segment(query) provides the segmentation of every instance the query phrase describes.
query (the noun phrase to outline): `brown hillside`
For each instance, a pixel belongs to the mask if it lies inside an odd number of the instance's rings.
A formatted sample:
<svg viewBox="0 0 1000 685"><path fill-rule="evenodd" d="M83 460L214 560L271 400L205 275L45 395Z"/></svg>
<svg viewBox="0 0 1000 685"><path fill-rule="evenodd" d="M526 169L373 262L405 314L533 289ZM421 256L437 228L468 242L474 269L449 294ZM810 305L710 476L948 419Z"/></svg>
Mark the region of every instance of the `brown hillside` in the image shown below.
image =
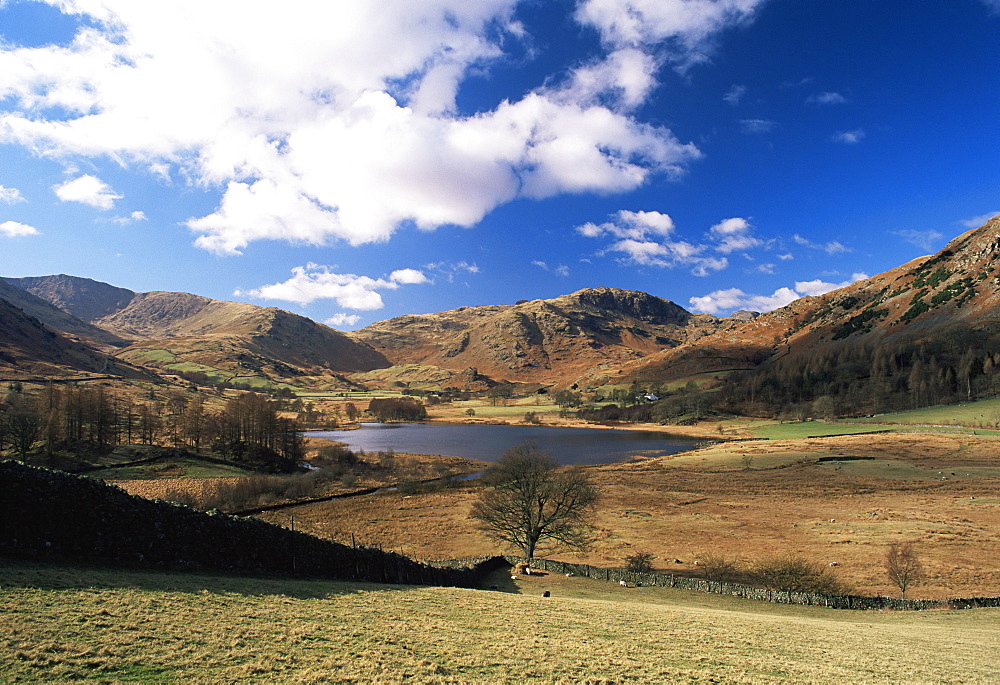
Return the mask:
<svg viewBox="0 0 1000 685"><path fill-rule="evenodd" d="M182 293L152 292L137 294L126 308L96 321L103 328L145 339L125 351L124 356L131 357L141 350L162 349L175 354L178 362L190 362L236 372L240 369L258 372L273 378L282 378L307 373L367 371L389 365L381 355L366 345L355 342L342 333L287 311L241 303L219 301Z"/></svg>
<svg viewBox="0 0 1000 685"><path fill-rule="evenodd" d="M497 381L531 382L568 386L590 373L615 370L624 363L695 340L731 325L731 321L702 314L692 314L670 301L639 292L610 288L591 288L552 299L482 307L465 307L442 313L399 317L375 324L349 335L378 349L394 365L421 364L458 372L472 369Z"/></svg>
<svg viewBox="0 0 1000 685"><path fill-rule="evenodd" d="M61 274L48 276L3 279L19 288L23 289L84 321L90 322L125 307L136 294L132 291L89 279Z"/></svg>
<svg viewBox="0 0 1000 685"><path fill-rule="evenodd" d="M37 318L28 314L4 299L0 299L0 377L4 380L33 380L41 378L55 379L86 376L118 376L132 378L149 378L145 372L89 346L85 342L74 341L47 327Z"/></svg>
<svg viewBox="0 0 1000 685"><path fill-rule="evenodd" d="M113 341L126 340L135 343L120 353L121 357L140 364L163 366L165 360L180 366L193 365L210 367L237 376L262 375L275 379L327 373L367 371L389 365L383 357L366 345L357 343L341 333L306 318L282 310L243 303L219 301L187 293L159 292L137 293L87 279L62 275L7 280L66 312L84 318ZM54 328L65 330L66 322L52 315L49 320Z"/></svg>
<svg viewBox="0 0 1000 685"><path fill-rule="evenodd" d="M36 318L52 330L59 331L71 338L80 339L101 345L108 345L119 347L126 345L127 341L119 336L91 324L5 279L0 279L0 297L27 314ZM27 279L11 279L11 281L22 281Z"/></svg>
<svg viewBox="0 0 1000 685"><path fill-rule="evenodd" d="M766 360L780 364L784 360L829 352L844 347L900 345L904 343L919 345L921 341L970 332L991 339L1000 337L1000 215L981 227L958 236L937 254L915 259L901 266L818 297L804 297L786 306L686 345L660 352L623 369L625 378L660 379L698 372L753 368Z"/></svg>

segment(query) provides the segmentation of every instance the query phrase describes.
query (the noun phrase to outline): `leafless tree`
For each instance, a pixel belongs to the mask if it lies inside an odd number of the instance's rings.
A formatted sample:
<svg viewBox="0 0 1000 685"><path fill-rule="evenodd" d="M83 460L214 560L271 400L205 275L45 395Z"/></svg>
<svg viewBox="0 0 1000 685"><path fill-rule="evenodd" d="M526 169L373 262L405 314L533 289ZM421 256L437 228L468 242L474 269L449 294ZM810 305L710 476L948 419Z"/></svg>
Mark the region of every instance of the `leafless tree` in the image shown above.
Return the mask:
<svg viewBox="0 0 1000 685"><path fill-rule="evenodd" d="M907 590L923 578L923 568L913 542L895 542L890 544L886 554L885 563L886 572L890 579L900 590L901 598L905 598Z"/></svg>
<svg viewBox="0 0 1000 685"><path fill-rule="evenodd" d="M850 589L843 583L827 568L798 556L784 555L776 555L761 560L753 567L752 574L758 583L770 589L788 592L810 592L835 595L845 593Z"/></svg>
<svg viewBox="0 0 1000 685"><path fill-rule="evenodd" d="M564 546L578 549L586 543L590 529L587 521L599 494L583 470L560 468L552 456L530 442L508 449L496 463L488 469L483 478L486 488L473 506L470 516L480 522L480 528L497 541L515 546L521 550L525 559L531 560L540 545Z"/></svg>
<svg viewBox="0 0 1000 685"><path fill-rule="evenodd" d="M699 555L699 565L704 576L707 580L718 582L735 582L741 579L743 572L739 561L722 553L709 552Z"/></svg>

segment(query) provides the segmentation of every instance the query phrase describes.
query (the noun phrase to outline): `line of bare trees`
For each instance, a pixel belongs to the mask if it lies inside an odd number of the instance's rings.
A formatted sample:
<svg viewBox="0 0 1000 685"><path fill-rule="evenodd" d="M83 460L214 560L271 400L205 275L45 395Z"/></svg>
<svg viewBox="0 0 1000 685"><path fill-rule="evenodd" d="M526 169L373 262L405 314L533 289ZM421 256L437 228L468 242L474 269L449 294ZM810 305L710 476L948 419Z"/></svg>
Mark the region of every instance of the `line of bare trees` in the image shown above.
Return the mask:
<svg viewBox="0 0 1000 685"><path fill-rule="evenodd" d="M302 458L303 444L297 421L279 416L277 402L256 393L243 393L227 401L221 410L209 412L201 395L183 392L159 394L152 390L144 400L100 386L59 387L51 385L37 394L10 391L0 404L0 451L22 458L34 451L49 454L64 452L77 454L119 445L138 444L199 450L208 447L221 456L265 471L288 471Z"/></svg>

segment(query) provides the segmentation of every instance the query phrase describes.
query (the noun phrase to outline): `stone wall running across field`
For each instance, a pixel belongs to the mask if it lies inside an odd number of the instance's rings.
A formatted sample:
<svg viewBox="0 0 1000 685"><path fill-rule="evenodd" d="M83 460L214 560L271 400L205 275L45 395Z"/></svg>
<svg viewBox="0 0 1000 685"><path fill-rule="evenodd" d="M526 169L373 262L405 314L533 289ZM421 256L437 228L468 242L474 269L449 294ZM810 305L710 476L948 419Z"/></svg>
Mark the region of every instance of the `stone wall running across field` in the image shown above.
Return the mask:
<svg viewBox="0 0 1000 685"><path fill-rule="evenodd" d="M842 595L827 595L815 593L778 591L732 583L664 574L631 572L623 570L598 568L593 566L540 559L534 559L531 567L551 572L566 573L592 578L637 585L672 587L735 596L743 598L778 603L820 606L842 609L869 610L876 609L909 610L922 610L941 607L954 608L1000 607L1000 597L963 598L943 600L912 600L878 596Z"/></svg>
<svg viewBox="0 0 1000 685"><path fill-rule="evenodd" d="M536 558L530 564L531 568L544 571L577 576L636 586L672 587L703 592L729 595L748 599L775 603L820 606L840 609L871 610L887 609L894 610L923 610L935 608L963 609L967 608L1000 607L1000 597L959 598L943 600L911 600L894 598L853 595L827 595L815 593L780 591L732 583L664 574L635 572ZM434 566L460 568L489 562L495 564L496 557L482 557L458 560L425 562ZM516 556L505 556L504 560L514 568L525 565L524 559Z"/></svg>
<svg viewBox="0 0 1000 685"><path fill-rule="evenodd" d="M456 568L434 568L397 554L364 547L350 547L286 529L255 519L203 512L166 502L143 499L97 480L8 461L0 462L0 554L38 560L73 561L144 568L215 571L244 574L280 574L368 581L379 583L476 587L485 570L475 566Z"/></svg>

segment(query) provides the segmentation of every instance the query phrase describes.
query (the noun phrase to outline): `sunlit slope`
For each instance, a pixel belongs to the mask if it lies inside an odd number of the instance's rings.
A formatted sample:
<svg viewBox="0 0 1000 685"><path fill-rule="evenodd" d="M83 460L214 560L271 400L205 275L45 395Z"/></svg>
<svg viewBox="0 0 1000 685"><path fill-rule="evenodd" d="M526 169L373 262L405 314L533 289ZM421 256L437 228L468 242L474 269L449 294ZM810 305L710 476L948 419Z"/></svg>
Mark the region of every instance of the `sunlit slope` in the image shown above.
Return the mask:
<svg viewBox="0 0 1000 685"><path fill-rule="evenodd" d="M729 682L997 682L1000 672L994 656L1000 610L863 613L735 601L729 598L649 588L625 589L595 580L543 578L520 584L520 593L283 580L258 580L189 575L145 574L6 565L0 571L0 672L15 682L50 682L59 678L91 681L290 682L635 682L642 683L711 680ZM541 597L541 589L552 587L552 597Z"/></svg>

